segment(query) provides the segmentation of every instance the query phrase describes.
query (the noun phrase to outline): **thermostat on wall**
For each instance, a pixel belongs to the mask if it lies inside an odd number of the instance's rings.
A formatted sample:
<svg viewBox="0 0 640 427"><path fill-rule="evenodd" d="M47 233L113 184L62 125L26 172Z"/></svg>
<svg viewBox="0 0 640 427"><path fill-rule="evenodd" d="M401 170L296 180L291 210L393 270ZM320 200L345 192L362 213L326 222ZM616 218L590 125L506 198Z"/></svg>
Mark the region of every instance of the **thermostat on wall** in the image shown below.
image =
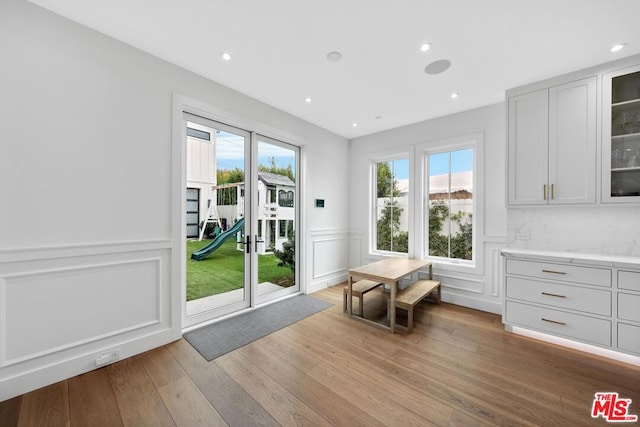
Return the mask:
<svg viewBox="0 0 640 427"><path fill-rule="evenodd" d="M318 208L324 208L325 206L325 200L323 199L315 199L315 206Z"/></svg>

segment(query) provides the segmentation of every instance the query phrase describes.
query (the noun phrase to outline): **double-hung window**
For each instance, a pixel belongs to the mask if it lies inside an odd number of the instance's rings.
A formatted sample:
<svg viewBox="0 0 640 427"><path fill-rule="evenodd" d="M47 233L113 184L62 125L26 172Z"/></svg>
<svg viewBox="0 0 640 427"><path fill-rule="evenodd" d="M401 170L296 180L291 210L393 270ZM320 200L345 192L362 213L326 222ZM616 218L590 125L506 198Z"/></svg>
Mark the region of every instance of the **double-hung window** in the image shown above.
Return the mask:
<svg viewBox="0 0 640 427"><path fill-rule="evenodd" d="M408 239L410 213L409 208L409 158L398 158L374 163L374 182L375 186L374 193L374 250L380 252L408 253L409 237Z"/></svg>
<svg viewBox="0 0 640 427"><path fill-rule="evenodd" d="M446 261L465 263L471 263L475 260L474 253L474 209L475 203L474 160L475 152L474 145L441 151L426 152L426 162L427 168L425 187L426 191L425 198L425 256L442 258Z"/></svg>
<svg viewBox="0 0 640 427"><path fill-rule="evenodd" d="M432 259L440 268L465 272L482 272L483 256L481 244L483 237L482 192L483 134L473 134L453 139L416 145L403 153L389 154L372 159L372 171L371 254L407 256Z"/></svg>

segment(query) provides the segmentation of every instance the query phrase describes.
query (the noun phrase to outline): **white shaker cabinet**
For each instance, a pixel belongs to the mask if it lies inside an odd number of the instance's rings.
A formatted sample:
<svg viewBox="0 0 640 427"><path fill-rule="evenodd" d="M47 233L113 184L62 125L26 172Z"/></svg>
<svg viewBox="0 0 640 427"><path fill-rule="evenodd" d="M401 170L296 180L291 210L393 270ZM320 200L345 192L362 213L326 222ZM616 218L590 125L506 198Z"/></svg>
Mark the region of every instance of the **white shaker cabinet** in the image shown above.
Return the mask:
<svg viewBox="0 0 640 427"><path fill-rule="evenodd" d="M548 178L548 90L544 89L508 98L508 200L510 205L529 205L546 203L546 196L543 192L543 186L547 186Z"/></svg>
<svg viewBox="0 0 640 427"><path fill-rule="evenodd" d="M559 204L593 204L596 199L596 146L597 78L593 76L586 78L508 98L508 202L509 206Z"/></svg>
<svg viewBox="0 0 640 427"><path fill-rule="evenodd" d="M505 249L501 251L505 259L504 267L503 322L508 331L515 327L539 332L634 356L640 356L640 259L636 258L520 250L516 249Z"/></svg>

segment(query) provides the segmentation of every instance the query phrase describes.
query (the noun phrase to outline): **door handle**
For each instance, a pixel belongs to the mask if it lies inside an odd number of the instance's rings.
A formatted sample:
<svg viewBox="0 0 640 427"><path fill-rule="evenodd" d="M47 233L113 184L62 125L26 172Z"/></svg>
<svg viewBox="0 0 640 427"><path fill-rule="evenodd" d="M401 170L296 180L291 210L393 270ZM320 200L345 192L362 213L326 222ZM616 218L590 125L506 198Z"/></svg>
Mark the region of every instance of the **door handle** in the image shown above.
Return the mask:
<svg viewBox="0 0 640 427"><path fill-rule="evenodd" d="M246 237L246 241L242 243L245 245L245 250L248 255L250 253L251 241L250 237L248 234Z"/></svg>

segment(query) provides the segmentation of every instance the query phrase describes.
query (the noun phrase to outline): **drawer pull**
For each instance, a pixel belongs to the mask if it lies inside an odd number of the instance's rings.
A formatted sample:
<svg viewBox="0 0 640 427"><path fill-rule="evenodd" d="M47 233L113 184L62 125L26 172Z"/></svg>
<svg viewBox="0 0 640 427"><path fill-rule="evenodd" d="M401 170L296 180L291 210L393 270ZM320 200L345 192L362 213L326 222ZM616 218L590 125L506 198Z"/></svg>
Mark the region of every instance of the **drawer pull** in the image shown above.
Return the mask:
<svg viewBox="0 0 640 427"><path fill-rule="evenodd" d="M566 272L556 271L543 269L542 272L546 273L557 274L563 275L567 274Z"/></svg>
<svg viewBox="0 0 640 427"><path fill-rule="evenodd" d="M542 295L555 297L560 298L566 298L566 296L557 294L549 293L545 292L541 292Z"/></svg>
<svg viewBox="0 0 640 427"><path fill-rule="evenodd" d="M566 323L557 321L551 320L545 318L541 318L541 320L547 322L556 324L561 325L566 325Z"/></svg>

